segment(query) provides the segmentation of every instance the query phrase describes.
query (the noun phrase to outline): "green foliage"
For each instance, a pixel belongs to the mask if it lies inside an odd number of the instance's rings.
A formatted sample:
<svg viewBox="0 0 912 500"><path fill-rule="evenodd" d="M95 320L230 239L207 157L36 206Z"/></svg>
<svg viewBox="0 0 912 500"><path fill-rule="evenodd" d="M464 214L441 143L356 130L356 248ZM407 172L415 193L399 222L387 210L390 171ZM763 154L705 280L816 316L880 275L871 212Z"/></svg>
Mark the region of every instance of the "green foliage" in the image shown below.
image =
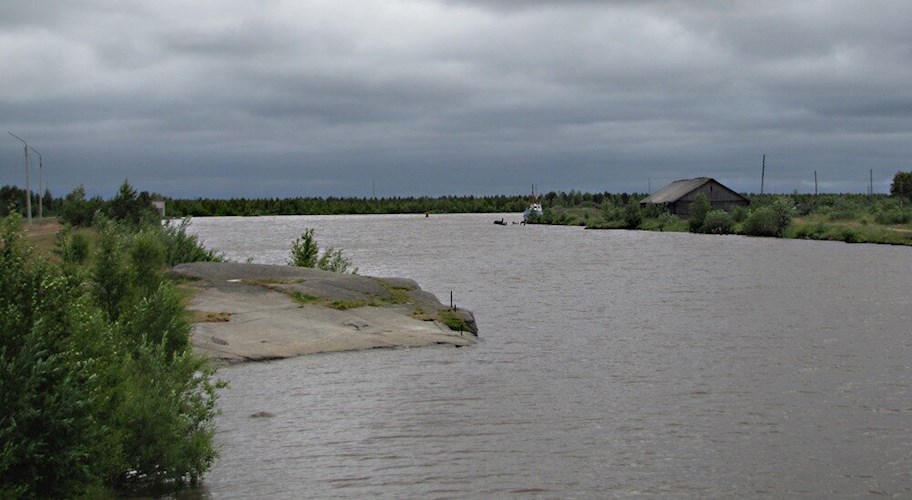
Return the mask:
<svg viewBox="0 0 912 500"><path fill-rule="evenodd" d="M350 272L353 274L357 274L358 268L352 266L351 261L343 256L342 250L337 250L332 247L328 247L320 257L317 262L316 266L320 269L330 271L343 273Z"/></svg>
<svg viewBox="0 0 912 500"><path fill-rule="evenodd" d="M29 262L30 250L20 236L18 217L8 217L0 221L0 327L0 406L4 410L0 414L0 497L58 497L76 495L91 483L99 465L91 460L97 455L106 454L104 430L97 425L92 411L98 399L95 393L100 389L93 381L90 360L77 360L73 355L72 332L83 332L91 323L90 313L86 311L77 286L65 277L57 274L45 262Z"/></svg>
<svg viewBox="0 0 912 500"><path fill-rule="evenodd" d="M745 221L743 227L745 234L753 236L769 236L774 237L779 235L778 215L773 208L766 206L762 206L750 211L748 217Z"/></svg>
<svg viewBox="0 0 912 500"><path fill-rule="evenodd" d="M880 210L875 213L875 221L879 224L889 225L892 224L908 224L912 223L912 205L905 207L897 207L887 208Z"/></svg>
<svg viewBox="0 0 912 500"><path fill-rule="evenodd" d="M65 226L57 235L57 246L55 253L60 256L64 263L70 265L81 265L85 263L89 255L89 239L87 235L81 232L75 231L71 226Z"/></svg>
<svg viewBox="0 0 912 500"><path fill-rule="evenodd" d="M895 174L890 186L890 195L902 198L912 198L912 171L908 172L902 172L900 171Z"/></svg>
<svg viewBox="0 0 912 500"><path fill-rule="evenodd" d="M130 291L130 285L129 274L123 263L124 249L124 243L118 232L116 224L110 221L103 221L100 229L97 254L93 269L93 291L98 303L112 321L119 317L121 310L121 305L125 302Z"/></svg>
<svg viewBox="0 0 912 500"><path fill-rule="evenodd" d="M711 210L711 206L706 195L702 193L698 193L690 206L689 228L691 232L699 232L703 227L707 213Z"/></svg>
<svg viewBox="0 0 912 500"><path fill-rule="evenodd" d="M162 231L158 228L151 227L137 232L133 234L129 254L130 261L133 271L134 282L137 288L150 289L155 289L161 278L161 271L165 264L165 246L162 239Z"/></svg>
<svg viewBox="0 0 912 500"><path fill-rule="evenodd" d="M159 220L158 214L153 208L151 204L151 198L149 194L145 192L138 194L126 179L119 189L117 194L113 197L107 205L107 214L111 219L134 226L139 226L143 221Z"/></svg>
<svg viewBox="0 0 912 500"><path fill-rule="evenodd" d="M118 323L119 333L124 337L133 340L135 345L139 346L149 343L162 347L167 356L172 356L190 349L190 325L184 314L183 307L178 296L170 282L158 280L159 284L143 295L136 301L128 305L124 314L124 319Z"/></svg>
<svg viewBox="0 0 912 500"><path fill-rule="evenodd" d="M314 229L307 227L300 237L294 240L292 244L291 255L288 265L299 267L307 267L312 268L316 267L319 256L319 249L314 236Z"/></svg>
<svg viewBox="0 0 912 500"><path fill-rule="evenodd" d="M642 221L642 216L638 201L630 200L626 205L624 212L624 220L625 228L630 229L637 229Z"/></svg>
<svg viewBox="0 0 912 500"><path fill-rule="evenodd" d="M337 250L332 247L327 248L320 256L319 248L314 235L314 229L308 227L301 236L293 241L288 265L303 267L317 268L328 271L357 274L358 269L352 266L351 261L343 256L342 250Z"/></svg>
<svg viewBox="0 0 912 500"><path fill-rule="evenodd" d="M191 221L190 217L185 217L180 223L175 225L169 220L163 226L155 225L161 229L161 236L165 251L165 263L171 267L180 263L197 262L219 262L224 260L222 255L203 247L196 235L188 234L187 230Z"/></svg>
<svg viewBox="0 0 912 500"><path fill-rule="evenodd" d="M444 324L452 331L470 331L470 329L463 318L461 317L453 311L448 309L444 309L437 312L437 320Z"/></svg>
<svg viewBox="0 0 912 500"><path fill-rule="evenodd" d="M122 370L121 397L115 413L115 419L123 434L122 442L123 466L117 481L123 483L133 481L166 480L178 483L188 480L195 483L209 468L216 455L212 444L213 428L211 422L216 413L215 389L220 385L208 383L213 373L202 358L195 357L188 348L171 354L166 346L152 342L141 342L131 360Z"/></svg>
<svg viewBox="0 0 912 500"><path fill-rule="evenodd" d="M0 220L0 356L0 492L0 497L68 497L110 495L104 490L133 481L178 481L199 479L213 461L212 423L215 413L215 391L220 385L212 382L213 371L191 351L189 337L190 328L172 285L159 276L149 277L154 289L136 279L146 271L126 266L123 249L133 243L131 261L148 254L151 236L134 237L117 229L111 221L103 222L97 259L91 271L65 271L37 257L22 239L20 218L13 216ZM81 259L69 258L69 266L77 267ZM136 241L145 238L150 240L137 245Z"/></svg>
<svg viewBox="0 0 912 500"><path fill-rule="evenodd" d="M757 207L751 210L743 225L743 230L745 234L753 236L760 236L781 237L786 229L790 226L792 208L789 200L785 198L779 198L773 203Z"/></svg>
<svg viewBox="0 0 912 500"><path fill-rule="evenodd" d="M737 205L732 209L731 214L732 222L738 224L739 224L745 221L748 215L748 210L745 206Z"/></svg>
<svg viewBox="0 0 912 500"><path fill-rule="evenodd" d="M86 192L83 185L79 185L73 191L66 195L62 203L59 218L61 223L74 227L88 227L92 225L96 212L102 208L103 202L100 198L96 197L89 200L86 199Z"/></svg>
<svg viewBox="0 0 912 500"><path fill-rule="evenodd" d="M727 212L723 210L710 210L705 216L703 225L701 228L701 232L715 234L729 234L732 232L733 224L732 216Z"/></svg>

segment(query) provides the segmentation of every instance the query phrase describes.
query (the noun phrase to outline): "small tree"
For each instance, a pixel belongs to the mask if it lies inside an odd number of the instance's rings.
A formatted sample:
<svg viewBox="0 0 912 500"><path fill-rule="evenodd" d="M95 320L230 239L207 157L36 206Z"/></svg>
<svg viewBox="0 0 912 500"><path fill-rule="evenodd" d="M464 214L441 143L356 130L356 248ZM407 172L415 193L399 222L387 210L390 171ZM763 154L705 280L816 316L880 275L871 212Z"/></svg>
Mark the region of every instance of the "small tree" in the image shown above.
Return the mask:
<svg viewBox="0 0 912 500"><path fill-rule="evenodd" d="M311 268L316 267L318 257L319 249L314 236L314 229L308 227L301 236L293 241L290 260L288 262L289 265L300 267L307 267Z"/></svg>
<svg viewBox="0 0 912 500"><path fill-rule="evenodd" d="M743 228L745 234L756 236L764 236L781 237L786 228L790 225L793 208L787 198L781 198L768 205L755 208L750 211L748 216L744 223Z"/></svg>
<svg viewBox="0 0 912 500"><path fill-rule="evenodd" d="M712 210L707 213L701 231L705 233L718 234L727 234L731 233L733 224L732 217L729 213L723 210Z"/></svg>
<svg viewBox="0 0 912 500"><path fill-rule="evenodd" d="M318 268L324 270L336 272L350 272L353 274L357 274L358 269L352 267L351 261L343 256L341 249L337 250L332 247L327 248L320 256L319 249L314 234L314 229L308 227L300 237L293 241L291 255L288 264L293 266L302 267Z"/></svg>
<svg viewBox="0 0 912 500"><path fill-rule="evenodd" d="M625 207L624 216L624 221L626 229L636 229L642 221L642 216L639 204L636 200L630 199Z"/></svg>
<svg viewBox="0 0 912 500"><path fill-rule="evenodd" d="M707 213L712 209L708 199L705 194L699 192L691 204L690 209L689 227L691 232L699 232L703 227Z"/></svg>
<svg viewBox="0 0 912 500"><path fill-rule="evenodd" d="M77 227L87 227L92 225L95 212L101 207L102 203L97 197L90 200L86 200L86 192L84 186L79 185L68 194L64 198L60 212L59 218L62 223Z"/></svg>
<svg viewBox="0 0 912 500"><path fill-rule="evenodd" d="M902 198L912 197L912 171L908 172L900 172L902 171L896 173L891 184L890 193L892 196L896 196Z"/></svg>

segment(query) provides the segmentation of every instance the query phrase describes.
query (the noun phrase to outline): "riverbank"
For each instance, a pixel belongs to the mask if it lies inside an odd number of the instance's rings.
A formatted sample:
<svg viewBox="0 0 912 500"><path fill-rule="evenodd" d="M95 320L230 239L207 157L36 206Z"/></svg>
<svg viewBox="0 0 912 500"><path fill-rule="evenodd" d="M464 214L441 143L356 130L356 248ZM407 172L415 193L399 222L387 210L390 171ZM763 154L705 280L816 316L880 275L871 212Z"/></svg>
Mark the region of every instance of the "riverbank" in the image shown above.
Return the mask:
<svg viewBox="0 0 912 500"><path fill-rule="evenodd" d="M912 246L912 207L898 198L879 195L838 195L758 196L751 196L750 208L738 208L727 214L717 212L710 223L691 227L691 221L665 212L660 207L639 207L637 196L624 200L605 200L600 204L583 200L578 204L565 206L557 205L546 207L545 213L536 223L548 225L568 225L583 226L589 229L627 229L670 232L695 232L752 236L772 236L789 239L806 239L863 243Z"/></svg>
<svg viewBox="0 0 912 500"><path fill-rule="evenodd" d="M424 291L412 280L396 278L378 278L288 266L230 263L193 263L176 265L171 273L192 296L187 307L195 316L192 338L195 351L223 364L279 359L317 353L379 348L420 347L435 345L468 346L476 341L477 329L472 313L461 309L452 310L441 304L434 295Z"/></svg>

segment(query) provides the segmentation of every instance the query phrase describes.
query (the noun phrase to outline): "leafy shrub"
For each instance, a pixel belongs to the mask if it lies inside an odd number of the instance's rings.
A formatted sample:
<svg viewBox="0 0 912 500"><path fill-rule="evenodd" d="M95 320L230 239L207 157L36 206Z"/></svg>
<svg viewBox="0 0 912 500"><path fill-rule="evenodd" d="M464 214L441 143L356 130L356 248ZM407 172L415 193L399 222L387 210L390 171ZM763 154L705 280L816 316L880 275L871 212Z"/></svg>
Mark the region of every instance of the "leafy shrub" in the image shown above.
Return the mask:
<svg viewBox="0 0 912 500"><path fill-rule="evenodd" d="M720 234L728 234L732 232L733 221L731 215L727 212L723 210L712 210L707 213L701 231L705 233Z"/></svg>
<svg viewBox="0 0 912 500"><path fill-rule="evenodd" d="M187 230L191 221L190 217L186 217L176 224L169 220L163 226L155 225L160 228L162 240L165 248L165 261L167 265L172 266L180 263L197 262L220 262L224 260L221 254L204 248L196 235L188 234Z"/></svg>
<svg viewBox="0 0 912 500"><path fill-rule="evenodd" d="M110 221L104 221L100 228L97 253L93 271L93 289L97 302L112 321L117 319L130 291L130 282L128 273L123 265L124 245L122 240L119 236L116 224Z"/></svg>
<svg viewBox="0 0 912 500"><path fill-rule="evenodd" d="M357 274L358 269L352 267L351 261L343 256L341 249L337 250L332 247L327 248L320 256L319 248L314 235L314 229L308 227L301 236L293 241L290 258L288 264L293 266L302 267L318 268L324 270L338 272L350 272L353 274Z"/></svg>
<svg viewBox="0 0 912 500"><path fill-rule="evenodd" d="M630 200L627 204L624 211L624 224L627 229L636 229L642 221L642 215L640 210L639 203L634 200Z"/></svg>
<svg viewBox="0 0 912 500"><path fill-rule="evenodd" d="M741 205L737 205L732 209L731 214L732 221L739 224L745 221L748 215L748 209Z"/></svg>
<svg viewBox="0 0 912 500"><path fill-rule="evenodd" d="M742 228L745 234L755 236L765 236L780 237L791 222L792 207L789 200L784 198L780 198L772 203L752 209L749 213L747 218L743 224Z"/></svg>
<svg viewBox="0 0 912 500"><path fill-rule="evenodd" d="M907 224L912 223L912 209L902 209L897 207L895 208L878 211L875 215L875 221L880 224L888 225L893 224Z"/></svg>
<svg viewBox="0 0 912 500"><path fill-rule="evenodd" d="M711 210L711 206L705 194L699 192L691 204L690 208L689 227L691 232L699 232L703 226L707 213Z"/></svg>
<svg viewBox="0 0 912 500"><path fill-rule="evenodd" d="M344 257L341 250L337 250L332 247L328 247L318 260L316 267L323 270L345 273L350 272L353 274L357 274L359 268L353 268L350 260Z"/></svg>
<svg viewBox="0 0 912 500"><path fill-rule="evenodd" d="M78 265L85 263L89 254L89 239L87 235L81 232L77 232L71 226L65 226L57 235L57 248L54 252L60 256L62 261L67 264Z"/></svg>
<svg viewBox="0 0 912 500"><path fill-rule="evenodd" d="M855 243L859 242L859 235L854 229L850 228L843 228L842 233L842 240L847 243Z"/></svg>
<svg viewBox="0 0 912 500"><path fill-rule="evenodd" d="M165 263L165 247L161 237L161 230L147 229L137 232L132 239L132 244L129 250L129 256L133 271L135 284L139 288L154 289L160 280L161 270Z"/></svg>
<svg viewBox="0 0 912 500"><path fill-rule="evenodd" d="M178 481L198 479L209 467L215 455L212 439L216 389L222 385L211 381L213 372L204 359L193 355L183 309L169 282L157 280L161 284L150 293L141 292L123 264L124 237L110 221L102 228L95 271L64 272L34 255L21 238L21 224L18 218L0 219L0 370L0 497L113 497L105 488L133 481Z"/></svg>
<svg viewBox="0 0 912 500"><path fill-rule="evenodd" d="M288 264L293 266L315 268L319 257L319 249L314 236L314 229L308 227L303 234L292 242L291 256Z"/></svg>
<svg viewBox="0 0 912 500"><path fill-rule="evenodd" d="M88 200L87 201L85 187L81 185L65 196L61 208L59 218L63 224L75 227L88 227L92 225L96 212L102 208L104 203L98 196Z"/></svg>

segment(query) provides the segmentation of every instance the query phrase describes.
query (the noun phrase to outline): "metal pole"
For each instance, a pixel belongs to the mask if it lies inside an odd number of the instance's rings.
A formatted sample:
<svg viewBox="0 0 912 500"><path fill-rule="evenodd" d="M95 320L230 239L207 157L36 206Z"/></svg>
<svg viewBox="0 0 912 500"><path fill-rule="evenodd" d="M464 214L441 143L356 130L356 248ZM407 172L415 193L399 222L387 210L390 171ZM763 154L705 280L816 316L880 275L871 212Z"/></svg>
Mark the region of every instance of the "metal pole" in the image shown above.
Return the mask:
<svg viewBox="0 0 912 500"><path fill-rule="evenodd" d="M761 187L760 194L763 195L764 193L765 171L765 154L763 154L762 159L761 180Z"/></svg>
<svg viewBox="0 0 912 500"><path fill-rule="evenodd" d="M29 178L28 159L28 153L29 147L27 142L9 131L9 134L20 141L24 144L25 172L26 194L26 203L27 219L29 224L32 224L31 203L31 194Z"/></svg>
<svg viewBox="0 0 912 500"><path fill-rule="evenodd" d="M40 152L33 148L31 148L33 152L39 155L39 187L38 192L39 196L38 200L39 204L39 216L38 214L39 222L43 217L43 193L42 189L43 183L43 157Z"/></svg>
<svg viewBox="0 0 912 500"><path fill-rule="evenodd" d="M818 193L818 183L817 172L815 169L814 173L815 191L814 190L815 197Z"/></svg>

